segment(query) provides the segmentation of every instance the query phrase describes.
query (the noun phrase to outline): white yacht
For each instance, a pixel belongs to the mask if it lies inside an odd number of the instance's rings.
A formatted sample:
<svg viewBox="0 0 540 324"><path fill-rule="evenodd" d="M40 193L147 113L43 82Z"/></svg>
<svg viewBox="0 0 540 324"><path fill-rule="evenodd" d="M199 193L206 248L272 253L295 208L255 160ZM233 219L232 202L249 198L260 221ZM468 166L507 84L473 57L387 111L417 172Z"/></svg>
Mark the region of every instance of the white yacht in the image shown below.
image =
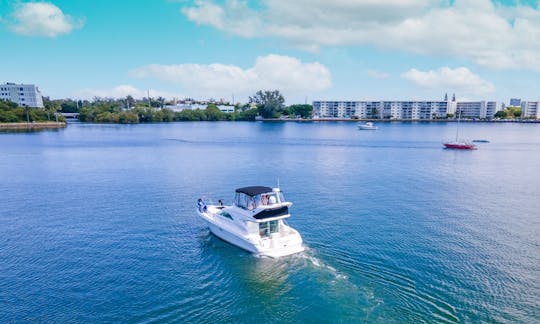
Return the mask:
<svg viewBox="0 0 540 324"><path fill-rule="evenodd" d="M289 208L293 203L286 201L280 189L261 186L251 186L237 189L233 205L225 206L221 202L217 205L206 205L200 198L197 203L197 211L200 217L205 220L214 235L255 255L276 258L304 251L300 234L285 222L285 218L290 217Z"/></svg>
<svg viewBox="0 0 540 324"><path fill-rule="evenodd" d="M376 126L371 122L367 122L364 124L358 124L358 129L363 130L376 130L379 128Z"/></svg>

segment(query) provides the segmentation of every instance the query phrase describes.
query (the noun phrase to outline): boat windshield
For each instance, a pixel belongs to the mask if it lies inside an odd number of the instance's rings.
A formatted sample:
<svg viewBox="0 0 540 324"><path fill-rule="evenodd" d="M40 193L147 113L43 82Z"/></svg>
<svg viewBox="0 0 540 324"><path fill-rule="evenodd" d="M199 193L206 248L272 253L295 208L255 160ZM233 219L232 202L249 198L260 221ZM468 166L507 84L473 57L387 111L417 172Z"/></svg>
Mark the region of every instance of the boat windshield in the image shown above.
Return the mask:
<svg viewBox="0 0 540 324"><path fill-rule="evenodd" d="M268 206L281 203L285 201L284 197L281 191L274 191L270 192L259 194L252 196L247 195L243 193L236 193L234 201L235 205L244 209L252 210L259 207Z"/></svg>

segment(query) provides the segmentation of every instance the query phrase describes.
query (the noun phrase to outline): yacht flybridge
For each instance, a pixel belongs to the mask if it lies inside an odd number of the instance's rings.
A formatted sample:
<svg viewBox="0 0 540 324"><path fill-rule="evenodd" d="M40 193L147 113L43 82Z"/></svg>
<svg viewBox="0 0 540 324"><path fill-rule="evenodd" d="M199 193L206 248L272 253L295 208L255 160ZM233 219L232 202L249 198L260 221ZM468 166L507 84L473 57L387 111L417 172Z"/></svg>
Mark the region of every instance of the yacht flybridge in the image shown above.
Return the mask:
<svg viewBox="0 0 540 324"><path fill-rule="evenodd" d="M293 203L286 201L280 189L261 186L251 186L237 189L233 205L225 206L221 202L217 205L206 205L200 198L197 203L197 211L200 217L205 220L213 234L226 241L258 256L265 256L275 258L300 252L304 250L300 234L286 223L284 219L290 217L289 208Z"/></svg>

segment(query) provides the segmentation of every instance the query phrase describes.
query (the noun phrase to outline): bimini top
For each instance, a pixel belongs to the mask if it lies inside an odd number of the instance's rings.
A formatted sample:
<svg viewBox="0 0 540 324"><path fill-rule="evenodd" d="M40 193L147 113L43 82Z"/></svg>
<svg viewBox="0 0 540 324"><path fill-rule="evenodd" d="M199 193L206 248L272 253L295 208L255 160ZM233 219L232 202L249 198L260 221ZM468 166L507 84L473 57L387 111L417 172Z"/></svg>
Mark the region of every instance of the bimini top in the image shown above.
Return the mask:
<svg viewBox="0 0 540 324"><path fill-rule="evenodd" d="M266 193L272 192L272 188L263 186L251 186L249 187L245 187L236 189L236 192L239 193L243 193L250 196L253 196L261 194Z"/></svg>

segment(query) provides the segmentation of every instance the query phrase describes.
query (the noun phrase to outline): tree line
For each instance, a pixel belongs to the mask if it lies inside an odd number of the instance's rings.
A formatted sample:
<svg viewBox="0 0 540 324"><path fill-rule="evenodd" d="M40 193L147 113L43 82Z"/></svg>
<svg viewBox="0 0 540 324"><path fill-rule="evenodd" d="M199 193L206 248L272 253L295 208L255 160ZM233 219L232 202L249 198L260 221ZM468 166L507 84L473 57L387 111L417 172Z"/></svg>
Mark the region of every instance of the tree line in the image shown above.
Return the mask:
<svg viewBox="0 0 540 324"><path fill-rule="evenodd" d="M0 100L0 123L32 122L36 122L57 121L64 122L65 118L60 115L56 115L56 110L49 107L41 108L19 107L16 103L9 101L4 100Z"/></svg>
<svg viewBox="0 0 540 324"><path fill-rule="evenodd" d="M164 99L160 97L156 99L152 98L145 98L137 100L130 96L122 99L108 99L96 98L92 101L67 99L59 100L51 100L44 97L44 104L51 109L66 113L79 113L80 122L138 124L139 123L187 121L255 121L258 115L264 118L279 118L283 116L292 117L311 118L313 109L310 104L285 106L283 96L278 90L266 91L261 90L249 98L248 104L235 104L233 113L222 112L214 103L209 103L205 109L201 109L174 111L166 107Z"/></svg>
<svg viewBox="0 0 540 324"><path fill-rule="evenodd" d="M142 107L137 107L127 110L118 104L112 103L100 103L98 104L81 108L79 112L79 120L82 122L107 123L115 123L130 124L160 122L191 121L211 121L254 120L257 115L257 109L251 109L243 111L239 110L232 113L225 113L219 110L215 104L209 104L205 109L201 109L176 111L166 108Z"/></svg>

